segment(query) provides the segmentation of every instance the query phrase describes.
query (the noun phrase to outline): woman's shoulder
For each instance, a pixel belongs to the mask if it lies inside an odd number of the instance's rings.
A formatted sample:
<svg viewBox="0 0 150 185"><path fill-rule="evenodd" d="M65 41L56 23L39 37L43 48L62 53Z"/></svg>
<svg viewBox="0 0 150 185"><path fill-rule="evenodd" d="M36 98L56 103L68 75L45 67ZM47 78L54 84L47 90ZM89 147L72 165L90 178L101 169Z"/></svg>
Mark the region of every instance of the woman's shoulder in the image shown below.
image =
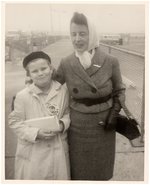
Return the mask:
<svg viewBox="0 0 150 185"><path fill-rule="evenodd" d="M116 59L118 58L113 55L103 51L101 48L102 47L98 47L97 49L96 47L96 53L97 53L102 56L106 58L106 59L113 60L118 60Z"/></svg>
<svg viewBox="0 0 150 185"><path fill-rule="evenodd" d="M61 62L62 64L66 64L70 63L70 59L71 61L75 56L74 52L69 55L63 58L62 58Z"/></svg>
<svg viewBox="0 0 150 185"><path fill-rule="evenodd" d="M105 53L105 57L107 61L108 60L112 62L114 62L118 61L117 57L111 54Z"/></svg>
<svg viewBox="0 0 150 185"><path fill-rule="evenodd" d="M98 52L100 56L104 58L104 61L110 63L114 65L117 65L118 63L118 58L115 56L111 54L104 52L99 48L98 48L96 52Z"/></svg>

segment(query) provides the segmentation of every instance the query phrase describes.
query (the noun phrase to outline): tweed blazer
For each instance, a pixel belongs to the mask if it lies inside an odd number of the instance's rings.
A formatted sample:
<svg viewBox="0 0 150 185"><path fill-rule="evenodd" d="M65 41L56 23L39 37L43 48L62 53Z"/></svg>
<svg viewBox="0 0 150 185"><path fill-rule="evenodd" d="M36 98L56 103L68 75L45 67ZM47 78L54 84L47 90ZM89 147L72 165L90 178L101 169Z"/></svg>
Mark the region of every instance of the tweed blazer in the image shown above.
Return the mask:
<svg viewBox="0 0 150 185"><path fill-rule="evenodd" d="M83 104L75 102L73 98L79 99L88 98L93 99L97 98L104 97L111 94L114 95L118 94L119 99L122 101L126 100L125 99L125 87L122 82L122 80L119 63L117 59L118 58L116 58L101 51L100 48L96 48L95 53L92 59L92 63L90 67L89 68L85 70L82 65L81 66L79 59L75 56L75 52L65 58L63 58L57 70L57 72L56 79L62 84L66 82L67 86L69 90L70 98L70 104L71 108L80 112L87 113L97 113L108 109L112 107L113 102L112 98L107 101L104 103L94 105L90 106L87 106Z"/></svg>

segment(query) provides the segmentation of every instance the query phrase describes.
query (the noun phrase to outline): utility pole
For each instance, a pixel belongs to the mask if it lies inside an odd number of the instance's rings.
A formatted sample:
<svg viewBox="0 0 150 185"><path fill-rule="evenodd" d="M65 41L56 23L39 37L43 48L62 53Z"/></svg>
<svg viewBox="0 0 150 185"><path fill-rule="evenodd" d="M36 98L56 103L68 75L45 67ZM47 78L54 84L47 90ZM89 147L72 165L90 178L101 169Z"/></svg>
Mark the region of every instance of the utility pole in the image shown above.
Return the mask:
<svg viewBox="0 0 150 185"><path fill-rule="evenodd" d="M53 20L52 15L53 17L52 12L52 5L50 5L50 18L51 30L52 35L53 33Z"/></svg>

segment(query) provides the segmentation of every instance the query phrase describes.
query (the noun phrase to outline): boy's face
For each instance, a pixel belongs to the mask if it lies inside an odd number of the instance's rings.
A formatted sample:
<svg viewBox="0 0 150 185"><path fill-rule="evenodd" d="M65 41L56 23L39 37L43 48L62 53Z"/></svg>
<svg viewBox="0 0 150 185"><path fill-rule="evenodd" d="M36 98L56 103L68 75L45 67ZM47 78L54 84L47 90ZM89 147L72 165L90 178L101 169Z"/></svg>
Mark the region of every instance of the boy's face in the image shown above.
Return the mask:
<svg viewBox="0 0 150 185"><path fill-rule="evenodd" d="M29 63L27 67L28 67L29 73L30 76L33 81L33 83L39 87L39 88L41 87L42 88L48 85L51 81L52 71L49 64L48 65L48 61L44 59L37 59Z"/></svg>

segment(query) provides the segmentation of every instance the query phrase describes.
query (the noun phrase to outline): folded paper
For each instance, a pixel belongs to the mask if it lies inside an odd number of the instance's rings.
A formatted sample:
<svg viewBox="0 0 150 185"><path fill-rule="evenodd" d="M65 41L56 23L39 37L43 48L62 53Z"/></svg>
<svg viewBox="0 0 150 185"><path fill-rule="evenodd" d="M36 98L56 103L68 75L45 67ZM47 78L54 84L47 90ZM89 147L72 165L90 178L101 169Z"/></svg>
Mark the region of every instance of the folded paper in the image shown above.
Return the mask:
<svg viewBox="0 0 150 185"><path fill-rule="evenodd" d="M26 124L31 127L34 127L42 129L47 129L51 131L59 131L60 129L59 125L59 121L57 117L55 116L49 116L47 117L43 117L31 119L25 121L25 125Z"/></svg>

